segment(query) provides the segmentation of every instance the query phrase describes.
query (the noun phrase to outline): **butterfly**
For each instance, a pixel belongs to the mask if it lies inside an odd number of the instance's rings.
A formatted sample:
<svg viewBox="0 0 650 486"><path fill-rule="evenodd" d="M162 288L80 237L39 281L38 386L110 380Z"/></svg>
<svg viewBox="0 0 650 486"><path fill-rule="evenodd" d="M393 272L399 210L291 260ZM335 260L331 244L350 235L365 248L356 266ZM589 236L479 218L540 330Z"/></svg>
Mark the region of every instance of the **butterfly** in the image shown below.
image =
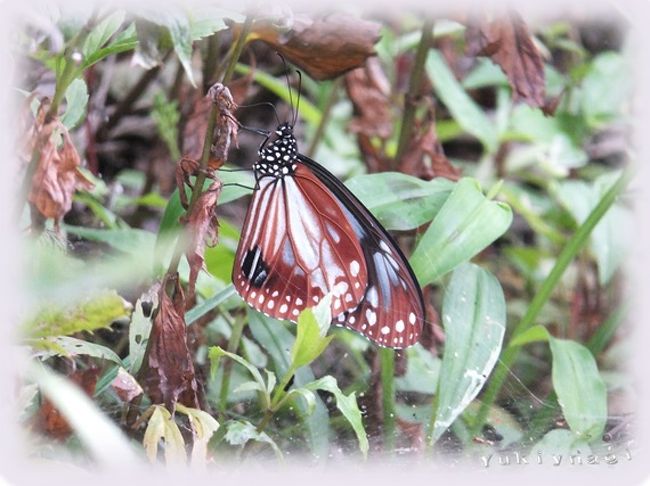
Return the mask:
<svg viewBox="0 0 650 486"><path fill-rule="evenodd" d="M235 288L244 301L257 310L277 319L296 321L301 310L318 304L327 294L332 293L331 308L334 324L351 328L382 347L405 348L417 342L422 332L425 313L422 293L412 270L396 242L371 213L340 180L315 161L299 153L293 125L287 122L277 125L273 142L268 135L258 151L258 159L253 166L256 185L246 216L236 254L232 277Z"/></svg>

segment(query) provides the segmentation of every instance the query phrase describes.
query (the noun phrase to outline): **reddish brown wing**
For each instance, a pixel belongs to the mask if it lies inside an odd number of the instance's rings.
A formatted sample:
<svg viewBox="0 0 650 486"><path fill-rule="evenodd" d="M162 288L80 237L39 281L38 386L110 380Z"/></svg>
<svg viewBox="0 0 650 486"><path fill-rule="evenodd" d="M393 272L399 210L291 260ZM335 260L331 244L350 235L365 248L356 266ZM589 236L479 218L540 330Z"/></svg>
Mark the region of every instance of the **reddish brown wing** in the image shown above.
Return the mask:
<svg viewBox="0 0 650 486"><path fill-rule="evenodd" d="M233 282L237 291L250 306L275 318L295 320L301 310L316 304L328 293L333 293L332 312L334 316L357 306L364 296L367 284L367 271L364 253L347 217L331 192L307 167L297 163L296 173L282 178L266 176L259 179L259 188L254 193L244 224L233 270Z"/></svg>
<svg viewBox="0 0 650 486"><path fill-rule="evenodd" d="M362 334L379 345L394 348L404 348L416 343L421 335L425 316L424 304L420 288L409 264L394 240L361 202L334 176L316 162L300 154L299 159L318 180L322 182L335 197L353 228L363 250L366 266L368 270L368 286L362 300L358 306L338 315L334 322L338 325L344 325Z"/></svg>

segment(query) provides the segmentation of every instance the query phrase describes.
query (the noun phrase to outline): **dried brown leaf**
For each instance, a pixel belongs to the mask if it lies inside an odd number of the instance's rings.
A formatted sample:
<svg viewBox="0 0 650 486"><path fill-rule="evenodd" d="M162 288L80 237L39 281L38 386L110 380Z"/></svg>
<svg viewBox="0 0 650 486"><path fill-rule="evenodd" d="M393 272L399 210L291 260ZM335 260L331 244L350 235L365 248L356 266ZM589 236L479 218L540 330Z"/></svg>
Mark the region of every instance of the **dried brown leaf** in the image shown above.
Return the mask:
<svg viewBox="0 0 650 486"><path fill-rule="evenodd" d="M206 245L211 247L217 245L218 235L218 222L216 212L217 202L222 186L221 182L217 180L212 183L208 190L202 193L190 213L186 218L186 231L188 232L190 242L186 251L186 255L190 268L190 272L188 286L188 300L192 300L194 296L196 282L199 271L203 268L204 258L204 254Z"/></svg>
<svg viewBox="0 0 650 486"><path fill-rule="evenodd" d="M68 422L55 406L46 398L44 397L36 417L36 427L44 433L58 440L65 440L71 435L72 429ZM99 374L99 368L91 367L84 370L75 370L69 375L69 379L83 390L87 395L92 397L94 392Z"/></svg>
<svg viewBox="0 0 650 486"><path fill-rule="evenodd" d="M503 18L489 22L471 25L466 32L467 53L471 55L487 56L500 66L506 75L512 88L514 99L523 101L532 106L541 108L545 106L545 81L543 60L533 42L532 37L526 25L520 16L513 11Z"/></svg>
<svg viewBox="0 0 650 486"><path fill-rule="evenodd" d="M389 82L377 58L368 59L364 66L347 73L344 79L346 91L354 107L355 116L350 124L350 128L353 132L363 134L370 137L374 135L386 140L391 134L393 125L389 99L390 91Z"/></svg>
<svg viewBox="0 0 650 486"><path fill-rule="evenodd" d="M121 400L127 403L130 402L143 393L143 389L134 377L123 368L120 367L117 375L111 384L111 386Z"/></svg>
<svg viewBox="0 0 650 486"><path fill-rule="evenodd" d="M178 281L178 274L164 277L159 294L159 306L154 319L142 370L140 382L154 404L165 404L169 410L174 410L175 404L179 402L188 407L199 408L199 391L196 379L192 356L188 348L186 338L186 324L184 319L185 307L185 299L180 285ZM167 294L167 287L173 287L174 301Z"/></svg>
<svg viewBox="0 0 650 486"><path fill-rule="evenodd" d="M290 61L298 66L316 80L332 79L362 65L368 57L375 55L374 46L380 37L380 24L337 13L314 18L295 16L289 29L279 27L266 19L254 22L249 36L251 40L258 39L271 45ZM236 32L241 30L241 25L237 24L232 27Z"/></svg>
<svg viewBox="0 0 650 486"><path fill-rule="evenodd" d="M400 171L413 176L428 180L438 177L444 177L451 180L458 180L461 174L460 170L452 165L444 153L443 148L437 137L434 120L432 116L419 134L415 133L399 163Z"/></svg>
<svg viewBox="0 0 650 486"><path fill-rule="evenodd" d="M88 189L93 187L92 183L86 179L79 170L81 160L67 130L59 121L55 120L43 126L38 136L43 137L44 143L40 149L38 164L33 176L29 196L29 200L45 218L52 218L58 222L71 208L73 194L77 188ZM63 143L61 147L57 147L58 132L62 135Z"/></svg>

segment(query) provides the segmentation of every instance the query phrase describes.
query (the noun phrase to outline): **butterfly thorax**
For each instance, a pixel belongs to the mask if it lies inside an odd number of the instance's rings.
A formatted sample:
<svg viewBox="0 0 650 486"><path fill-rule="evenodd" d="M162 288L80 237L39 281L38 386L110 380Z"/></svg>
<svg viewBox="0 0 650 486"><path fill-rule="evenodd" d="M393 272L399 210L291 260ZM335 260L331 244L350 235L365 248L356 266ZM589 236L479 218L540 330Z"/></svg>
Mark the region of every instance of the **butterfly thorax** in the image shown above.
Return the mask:
<svg viewBox="0 0 650 486"><path fill-rule="evenodd" d="M271 142L262 145L258 152L258 161L253 165L253 169L257 177L268 176L272 176L280 178L293 173L296 168L296 158L298 154L297 142L293 134L293 126L285 122L277 128L275 132L277 138Z"/></svg>

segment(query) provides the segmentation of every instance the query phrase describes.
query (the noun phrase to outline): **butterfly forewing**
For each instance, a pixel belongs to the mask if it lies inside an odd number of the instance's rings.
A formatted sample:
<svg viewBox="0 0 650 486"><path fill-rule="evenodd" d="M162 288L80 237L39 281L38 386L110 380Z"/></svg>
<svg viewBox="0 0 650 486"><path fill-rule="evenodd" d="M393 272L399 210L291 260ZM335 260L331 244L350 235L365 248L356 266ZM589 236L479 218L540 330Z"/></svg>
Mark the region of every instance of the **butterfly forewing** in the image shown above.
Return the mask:
<svg viewBox="0 0 650 486"><path fill-rule="evenodd" d="M244 300L256 309L276 318L294 320L302 309L315 305L328 293L333 293L332 314L336 315L357 305L364 295L367 279L367 273L363 251L344 213L325 186L303 168L297 167L295 177L276 178L268 176L260 178L258 190L254 193L244 225L233 271L233 280L235 287Z"/></svg>

